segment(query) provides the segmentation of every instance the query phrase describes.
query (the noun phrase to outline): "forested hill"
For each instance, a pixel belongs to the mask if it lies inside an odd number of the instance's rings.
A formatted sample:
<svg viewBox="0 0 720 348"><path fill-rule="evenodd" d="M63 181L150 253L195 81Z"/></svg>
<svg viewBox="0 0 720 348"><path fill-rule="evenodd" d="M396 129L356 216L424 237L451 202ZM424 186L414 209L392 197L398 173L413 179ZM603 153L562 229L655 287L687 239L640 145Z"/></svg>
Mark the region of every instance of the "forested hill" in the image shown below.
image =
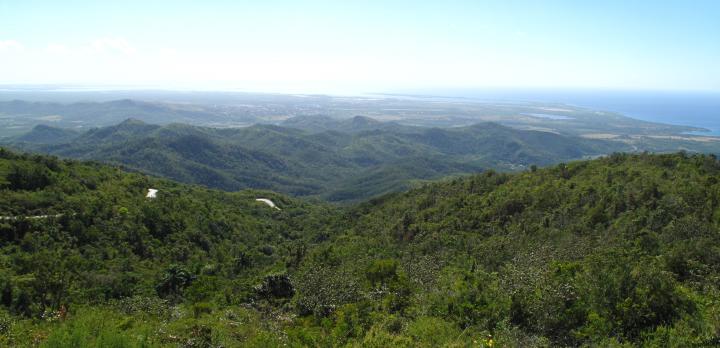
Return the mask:
<svg viewBox="0 0 720 348"><path fill-rule="evenodd" d="M251 188L272 190L295 196L312 197L338 202L353 202L390 192L407 189L419 181L430 180L452 175L475 173L490 168L509 170L523 168L533 164L546 165L630 148L619 143L570 137L546 132L518 130L491 123L448 129L413 127L381 122L362 117L325 124L329 129L322 131L305 130L324 118L304 117L288 123L304 129L264 125L231 129L220 129L177 124L163 126L147 124L132 118L114 126L93 129L69 139L62 130L40 125L15 142L15 147L67 157L105 161L176 180L230 191ZM41 145L37 140L49 133L57 134L52 141Z"/></svg>
<svg viewBox="0 0 720 348"><path fill-rule="evenodd" d="M115 301L126 310L157 310L167 314L182 289L185 297L193 291L198 301L223 298L225 303L242 303L267 274L283 272L297 263L307 248L327 238L334 210L320 205L312 205L267 191L248 191L226 193L121 171L117 167L47 157L15 154L0 148L0 342L0 346L34 346L46 338L54 317L61 306L75 307L101 305ZM64 340L61 333L47 341L50 347L84 346L88 343ZM98 317L90 310L74 317L85 321L96 331ZM38 322L19 322L11 318L43 318ZM271 199L280 209L270 207L257 198ZM156 198L145 198L150 188L158 190ZM114 346L108 341L99 341L98 346ZM88 335L92 332L80 332L75 334Z"/></svg>
<svg viewBox="0 0 720 348"><path fill-rule="evenodd" d="M186 346L190 347L277 346L487 346L491 339L495 346L717 346L720 342L720 164L712 155L617 155L514 174L485 173L471 177L435 183L404 193L392 194L344 209L308 204L268 192L249 191L226 193L123 172L113 167L4 152L0 152L0 248L0 343L5 346L43 344L50 347L79 346ZM281 211L254 200L260 197L274 199ZM148 188L160 189L156 199L144 198Z"/></svg>
<svg viewBox="0 0 720 348"><path fill-rule="evenodd" d="M466 328L499 334L500 346L668 346L679 347L720 345L720 178L720 163L714 156L677 154L669 155L613 155L603 159L565 164L515 175L491 173L431 185L403 194L392 195L358 206L353 215L356 220L348 237L338 240L334 246L347 261L342 267L373 270L380 265L396 269L391 282L407 281L410 289L403 310L420 315L427 330L448 320L457 325L446 330L448 340Z"/></svg>

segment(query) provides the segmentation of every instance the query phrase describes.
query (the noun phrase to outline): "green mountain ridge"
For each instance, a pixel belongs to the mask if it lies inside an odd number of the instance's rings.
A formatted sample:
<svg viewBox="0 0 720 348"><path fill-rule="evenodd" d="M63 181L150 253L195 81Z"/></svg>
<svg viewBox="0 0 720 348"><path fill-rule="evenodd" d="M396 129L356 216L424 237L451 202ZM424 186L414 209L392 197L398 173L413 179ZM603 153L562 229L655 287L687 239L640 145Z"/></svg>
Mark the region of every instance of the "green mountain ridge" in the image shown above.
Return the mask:
<svg viewBox="0 0 720 348"><path fill-rule="evenodd" d="M27 143L44 144L57 144L66 143L71 141L80 135L80 133L74 130L49 126L40 124L34 127L31 131L16 138L15 141Z"/></svg>
<svg viewBox="0 0 720 348"><path fill-rule="evenodd" d="M325 124L332 129L315 132L273 125L257 125L244 128L213 128L176 124L157 126L130 119L114 126L92 129L66 143L42 145L16 142L15 147L73 158L99 160L123 165L133 169L182 181L230 191L247 188L267 189L297 196L305 196L344 202L358 201L376 195L408 188L413 181L435 179L446 176L479 172L487 168L521 168L532 164L545 165L590 156L595 156L627 148L623 144L563 136L546 132L518 130L491 123L446 129L413 127L375 121L369 118L356 118ZM384 183L377 174L383 172L394 173ZM370 189L362 182L379 181L378 185ZM305 116L300 122L308 121Z"/></svg>
<svg viewBox="0 0 720 348"><path fill-rule="evenodd" d="M335 131L349 133L355 133L374 130L399 130L411 131L413 127L401 125L395 122L382 122L366 116L355 116L351 118L339 119L321 115L308 115L292 117L280 123L280 126L299 129L314 133L320 133L328 131Z"/></svg>

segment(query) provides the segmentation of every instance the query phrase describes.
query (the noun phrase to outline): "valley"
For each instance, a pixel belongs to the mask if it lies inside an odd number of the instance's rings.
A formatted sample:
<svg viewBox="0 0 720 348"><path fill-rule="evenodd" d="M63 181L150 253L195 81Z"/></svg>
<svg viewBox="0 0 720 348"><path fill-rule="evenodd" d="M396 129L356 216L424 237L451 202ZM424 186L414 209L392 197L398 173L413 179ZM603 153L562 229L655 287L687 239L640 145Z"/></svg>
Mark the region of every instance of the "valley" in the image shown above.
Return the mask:
<svg viewBox="0 0 720 348"><path fill-rule="evenodd" d="M600 155L629 148L622 144L567 136L538 131L518 130L492 123L482 123L471 126L447 128L431 128L408 126L360 117L333 122L324 117L307 116L285 120L289 126L259 125L241 128L213 128L174 124L162 126L131 119L114 126L93 129L83 133L37 125L31 132L17 138L11 145L17 148L67 157L121 164L128 168L181 181L231 191L247 188L268 189L300 197L315 198L336 202L353 202L390 192L405 190L422 181L478 172L486 169L519 170L534 165L544 165ZM313 128L318 123L326 124L326 128Z"/></svg>

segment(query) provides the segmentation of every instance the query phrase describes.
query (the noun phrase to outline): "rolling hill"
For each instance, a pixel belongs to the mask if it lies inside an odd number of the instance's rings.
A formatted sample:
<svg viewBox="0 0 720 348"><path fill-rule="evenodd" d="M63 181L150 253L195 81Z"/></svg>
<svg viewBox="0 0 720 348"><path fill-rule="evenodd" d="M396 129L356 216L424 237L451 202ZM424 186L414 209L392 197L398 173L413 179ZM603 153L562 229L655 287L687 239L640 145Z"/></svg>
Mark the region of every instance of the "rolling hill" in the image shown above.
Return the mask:
<svg viewBox="0 0 720 348"><path fill-rule="evenodd" d="M544 165L608 153L626 148L623 144L564 136L546 132L518 130L491 123L445 129L402 126L392 123L384 123L363 117L324 123L324 118L312 121L306 116L289 124L302 124L313 129L318 122L325 124L325 130L308 131L304 129L267 125L222 129L176 124L161 126L130 119L114 126L92 129L63 144L51 143L43 145L21 141L42 130L36 129L13 144L17 147L71 158L99 160L123 165L129 168L181 181L230 191L248 188L268 189L296 196L315 197L332 201L356 201L376 195L406 189L416 181L477 172L488 168L517 169L533 165Z"/></svg>
<svg viewBox="0 0 720 348"><path fill-rule="evenodd" d="M70 142L82 133L69 129L61 128L44 125L36 125L31 131L16 138L15 141L34 144L58 144Z"/></svg>

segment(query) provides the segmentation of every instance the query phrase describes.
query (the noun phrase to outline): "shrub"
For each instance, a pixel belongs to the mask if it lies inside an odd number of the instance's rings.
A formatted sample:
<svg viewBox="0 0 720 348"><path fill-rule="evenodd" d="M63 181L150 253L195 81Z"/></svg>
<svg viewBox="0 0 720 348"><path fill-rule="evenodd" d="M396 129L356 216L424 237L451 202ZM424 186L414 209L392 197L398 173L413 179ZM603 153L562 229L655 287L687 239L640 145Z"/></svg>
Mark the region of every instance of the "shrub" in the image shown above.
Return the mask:
<svg viewBox="0 0 720 348"><path fill-rule="evenodd" d="M295 290L288 276L284 274L278 275L269 275L264 278L262 283L254 288L256 293L260 298L269 299L276 299L289 298L293 296L295 292Z"/></svg>

